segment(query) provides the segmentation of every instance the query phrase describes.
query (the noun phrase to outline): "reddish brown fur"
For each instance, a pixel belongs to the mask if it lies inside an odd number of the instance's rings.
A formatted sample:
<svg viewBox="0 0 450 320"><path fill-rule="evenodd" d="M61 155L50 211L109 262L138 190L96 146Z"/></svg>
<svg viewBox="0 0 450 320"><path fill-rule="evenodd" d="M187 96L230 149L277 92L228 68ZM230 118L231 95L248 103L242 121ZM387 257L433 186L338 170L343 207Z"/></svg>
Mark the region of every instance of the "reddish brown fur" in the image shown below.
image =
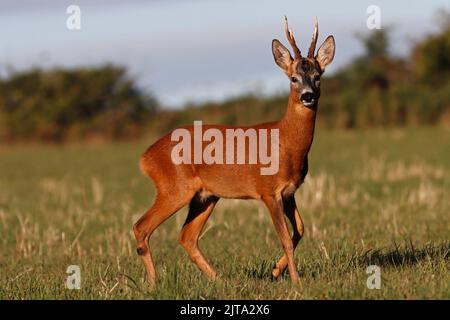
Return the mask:
<svg viewBox="0 0 450 320"><path fill-rule="evenodd" d="M278 278L287 266L293 282L298 282L298 274L294 263L293 252L304 231L304 227L295 203L294 193L303 181L307 171L307 156L313 140L317 108L306 107L300 100L301 87L296 83L292 83L286 113L280 121L256 125L249 127L203 126L204 130L217 127L224 135L227 128L279 129L279 171L274 175L260 175L260 165L242 164L238 165L224 164L187 164L175 165L171 159L171 149L177 142L171 141L171 133L167 134L151 146L142 156L140 162L141 170L155 182L157 193L155 203L139 220L133 227L137 242L138 251L145 265L149 281L153 284L156 274L148 245L148 240L152 233L160 224L185 205L190 204L189 213L180 236L180 242L187 251L193 262L211 279L216 278L216 273L206 260L198 247L198 237L219 198L258 199L262 200L269 210L285 254L274 267L273 275ZM276 64L286 64L286 68L282 67L289 77L296 76L299 59L294 60L278 62ZM283 213L292 224L294 232L291 240ZM315 59L307 58L313 66L318 65ZM185 127L193 134L193 125ZM314 70L321 74L323 70ZM278 50L288 50L283 47ZM320 58L316 57L320 65Z"/></svg>

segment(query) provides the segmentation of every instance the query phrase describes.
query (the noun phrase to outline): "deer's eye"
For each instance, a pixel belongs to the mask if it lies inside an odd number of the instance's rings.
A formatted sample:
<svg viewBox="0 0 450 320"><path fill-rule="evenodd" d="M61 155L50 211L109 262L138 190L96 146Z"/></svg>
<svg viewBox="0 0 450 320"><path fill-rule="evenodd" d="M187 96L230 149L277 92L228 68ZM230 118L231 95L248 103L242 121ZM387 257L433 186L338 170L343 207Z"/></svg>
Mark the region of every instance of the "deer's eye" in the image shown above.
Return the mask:
<svg viewBox="0 0 450 320"><path fill-rule="evenodd" d="M291 77L291 81L294 83L295 83L299 80L295 77Z"/></svg>
<svg viewBox="0 0 450 320"><path fill-rule="evenodd" d="M314 77L314 82L319 82L320 80L320 75L319 77L318 75Z"/></svg>

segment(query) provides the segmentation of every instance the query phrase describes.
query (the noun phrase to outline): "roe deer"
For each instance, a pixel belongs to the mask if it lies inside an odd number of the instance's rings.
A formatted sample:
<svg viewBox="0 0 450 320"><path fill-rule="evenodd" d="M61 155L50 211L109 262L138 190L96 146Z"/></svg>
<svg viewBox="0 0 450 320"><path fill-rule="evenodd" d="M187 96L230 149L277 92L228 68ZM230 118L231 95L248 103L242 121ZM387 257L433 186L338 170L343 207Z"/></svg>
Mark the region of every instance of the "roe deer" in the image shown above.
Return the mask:
<svg viewBox="0 0 450 320"><path fill-rule="evenodd" d="M158 226L185 205L189 204L189 211L180 235L179 241L189 255L191 259L209 279L215 279L216 273L203 255L198 246L198 238L204 226L219 198L250 199L261 199L268 209L283 249L284 254L273 268L272 275L277 279L287 267L292 281L298 284L299 278L294 260L294 251L304 232L304 226L295 202L294 194L304 180L308 170L308 154L313 140L318 101L320 94L320 78L326 66L333 61L335 50L335 42L333 36L328 36L315 54L318 32L318 23L316 17L313 37L306 58L302 56L285 16L285 33L294 53L293 59L289 51L276 38L272 42L272 52L276 63L290 79L290 91L286 113L280 121L261 124L249 127L235 127L216 125L204 127L215 129L225 135L227 129L276 129L279 133L279 167L277 173L263 176L260 172L261 164L233 164L213 163L175 164L170 157L175 143L169 133L150 146L140 159L140 169L154 181L157 193L154 205L134 224L133 229L137 243L137 252L144 263L150 285L155 282L156 274L148 244L149 238ZM284 215L288 218L293 227L293 234L291 239ZM193 134L194 126L187 126L183 128ZM249 156L247 150L236 150Z"/></svg>

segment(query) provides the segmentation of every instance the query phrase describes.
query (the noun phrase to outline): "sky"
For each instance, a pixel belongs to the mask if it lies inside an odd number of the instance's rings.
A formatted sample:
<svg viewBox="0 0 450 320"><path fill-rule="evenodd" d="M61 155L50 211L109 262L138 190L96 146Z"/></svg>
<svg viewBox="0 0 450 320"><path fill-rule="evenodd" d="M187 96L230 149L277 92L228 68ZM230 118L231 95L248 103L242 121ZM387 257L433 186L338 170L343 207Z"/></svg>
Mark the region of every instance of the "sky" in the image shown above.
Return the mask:
<svg viewBox="0 0 450 320"><path fill-rule="evenodd" d="M355 37L355 33L370 33L365 23L369 15L366 11L369 5L377 5L381 11L381 28L392 27L392 53L404 57L414 42L437 29L436 13L444 8L450 10L450 0L349 0L345 1L243 0L157 0L149 1L129 0L125 1L113 0L34 0L8 1L0 0L0 73L4 75L13 70L20 71L35 67L45 68L62 67L93 66L104 63L114 63L128 67L130 76L136 79L141 88L154 94L164 106L174 108L182 106L189 102L218 101L250 91L262 95L271 95L288 89L288 80L274 62L271 51L271 40L278 37L287 47L283 32L284 15L288 16L290 24L301 50L306 53L312 36L315 15L319 20L319 45L331 33L336 39L336 57L328 72L332 73L362 52L362 47ZM70 30L65 26L69 15L65 12L69 5L78 5L81 10L81 30Z"/></svg>

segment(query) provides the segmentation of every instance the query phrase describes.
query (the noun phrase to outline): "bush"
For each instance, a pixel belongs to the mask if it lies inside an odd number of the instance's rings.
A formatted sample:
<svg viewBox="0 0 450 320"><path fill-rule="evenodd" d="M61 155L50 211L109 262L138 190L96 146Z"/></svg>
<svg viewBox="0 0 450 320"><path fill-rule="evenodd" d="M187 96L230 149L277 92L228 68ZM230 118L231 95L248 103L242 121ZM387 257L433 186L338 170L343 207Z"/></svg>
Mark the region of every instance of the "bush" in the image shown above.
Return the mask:
<svg viewBox="0 0 450 320"><path fill-rule="evenodd" d="M109 139L125 138L137 136L142 123L156 111L157 105L156 101L153 97L143 94L137 87L132 79L128 78L124 68L110 65L106 65L98 68L84 68L68 70L60 69L45 71L36 69L28 72L16 73L5 79L0 80L0 140L5 141L31 139L36 139L48 141L60 141L68 139L74 139L87 138L93 135Z"/></svg>

